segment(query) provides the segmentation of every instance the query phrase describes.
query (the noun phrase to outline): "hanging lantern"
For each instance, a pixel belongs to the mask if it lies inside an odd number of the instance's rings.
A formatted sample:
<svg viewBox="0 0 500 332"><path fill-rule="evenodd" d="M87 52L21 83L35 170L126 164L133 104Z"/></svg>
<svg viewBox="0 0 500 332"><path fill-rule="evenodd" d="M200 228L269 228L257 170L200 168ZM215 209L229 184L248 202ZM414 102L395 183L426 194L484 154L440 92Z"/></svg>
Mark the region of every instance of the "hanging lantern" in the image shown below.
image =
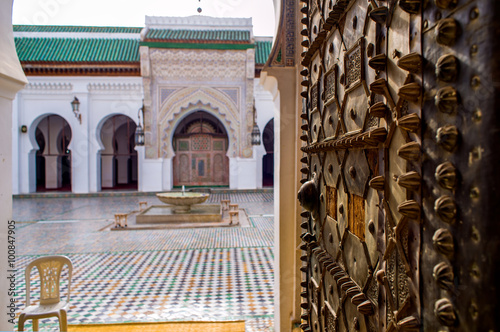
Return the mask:
<svg viewBox="0 0 500 332"><path fill-rule="evenodd" d="M140 123L136 128L135 135L135 145L138 146L144 146L145 137L143 128L142 127Z"/></svg>
<svg viewBox="0 0 500 332"><path fill-rule="evenodd" d="M254 98L253 105L253 120L254 124L251 135L251 144L255 146L260 145L261 143L261 136L259 128L256 122L257 114L256 108L255 105L255 100Z"/></svg>
<svg viewBox="0 0 500 332"><path fill-rule="evenodd" d="M138 111L138 124L136 128L135 135L135 145L138 146L144 146L145 142L145 137L143 128L141 122L141 112L143 115L144 109L144 103L143 105Z"/></svg>
<svg viewBox="0 0 500 332"><path fill-rule="evenodd" d="M252 145L260 145L261 143L261 136L260 131L256 123L254 123L253 129L251 135L251 139Z"/></svg>

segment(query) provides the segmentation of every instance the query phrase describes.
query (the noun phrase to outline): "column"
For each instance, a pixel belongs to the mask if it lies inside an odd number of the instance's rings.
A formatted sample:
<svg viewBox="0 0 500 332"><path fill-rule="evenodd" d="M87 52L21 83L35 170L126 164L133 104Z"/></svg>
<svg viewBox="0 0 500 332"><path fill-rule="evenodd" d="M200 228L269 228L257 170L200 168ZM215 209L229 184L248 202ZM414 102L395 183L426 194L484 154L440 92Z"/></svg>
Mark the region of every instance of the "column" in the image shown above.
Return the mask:
<svg viewBox="0 0 500 332"><path fill-rule="evenodd" d="M115 185L114 177L113 156L109 155L102 155L101 158L101 188L107 188L114 187Z"/></svg>
<svg viewBox="0 0 500 332"><path fill-rule="evenodd" d="M128 183L128 161L129 157L127 156L116 156L117 170L117 183L120 184L124 184Z"/></svg>
<svg viewBox="0 0 500 332"><path fill-rule="evenodd" d="M57 156L51 155L52 156L44 155L45 165L45 185L46 189L56 189L62 187L61 160L61 156Z"/></svg>

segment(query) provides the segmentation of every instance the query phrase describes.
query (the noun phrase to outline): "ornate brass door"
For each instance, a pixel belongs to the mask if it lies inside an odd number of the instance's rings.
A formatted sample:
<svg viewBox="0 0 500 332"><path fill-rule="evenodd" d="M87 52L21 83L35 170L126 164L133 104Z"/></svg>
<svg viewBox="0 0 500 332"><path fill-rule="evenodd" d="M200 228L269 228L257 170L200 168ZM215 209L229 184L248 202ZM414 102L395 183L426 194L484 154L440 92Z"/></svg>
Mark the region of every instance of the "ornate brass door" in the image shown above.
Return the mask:
<svg viewBox="0 0 500 332"><path fill-rule="evenodd" d="M494 145L499 135L495 111L497 66L492 62L498 55L495 13L499 13L497 2L485 0L468 1L456 0L304 0L300 6L303 17L303 87L302 140L304 184L299 193L299 199L304 209L302 227L303 314L301 327L305 331L486 331L498 328L498 290L493 279L498 272L499 227L494 218L498 209L491 198L500 182L491 169L498 158Z"/></svg>

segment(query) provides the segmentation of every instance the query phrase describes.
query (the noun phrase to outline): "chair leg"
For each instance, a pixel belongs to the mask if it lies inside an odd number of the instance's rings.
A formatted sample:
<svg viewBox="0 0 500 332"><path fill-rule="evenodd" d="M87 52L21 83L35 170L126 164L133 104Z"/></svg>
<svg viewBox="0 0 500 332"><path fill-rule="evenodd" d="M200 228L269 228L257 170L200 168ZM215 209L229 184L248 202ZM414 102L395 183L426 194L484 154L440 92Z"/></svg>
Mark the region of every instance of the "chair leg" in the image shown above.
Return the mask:
<svg viewBox="0 0 500 332"><path fill-rule="evenodd" d="M19 317L18 324L18 331L24 331L25 314L21 314Z"/></svg>
<svg viewBox="0 0 500 332"><path fill-rule="evenodd" d="M33 317L32 321L33 325L33 331L39 331L39 321L38 319L34 319Z"/></svg>
<svg viewBox="0 0 500 332"><path fill-rule="evenodd" d="M65 310L60 310L59 320L60 330L62 332L67 332L68 328L67 327L67 314Z"/></svg>

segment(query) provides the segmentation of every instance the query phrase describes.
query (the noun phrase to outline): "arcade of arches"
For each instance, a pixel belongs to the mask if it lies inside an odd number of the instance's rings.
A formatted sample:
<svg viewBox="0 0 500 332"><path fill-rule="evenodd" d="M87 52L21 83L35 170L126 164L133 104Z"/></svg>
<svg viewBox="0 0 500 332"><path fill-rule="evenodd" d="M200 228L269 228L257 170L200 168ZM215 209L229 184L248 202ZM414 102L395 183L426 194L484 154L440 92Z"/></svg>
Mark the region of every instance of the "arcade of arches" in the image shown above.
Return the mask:
<svg viewBox="0 0 500 332"><path fill-rule="evenodd" d="M197 111L192 113L182 120L175 131L173 139L173 146L175 153L173 160L173 178L174 187L183 186L229 186L229 159L226 155L228 147L228 136L224 127L217 118L204 111Z"/></svg>
<svg viewBox="0 0 500 332"><path fill-rule="evenodd" d="M36 185L37 191L59 190L60 191L71 191L71 153L68 148L72 135L71 128L65 119L58 115L48 115L41 120L36 128L35 134L35 138L39 148L36 153Z"/></svg>
<svg viewBox="0 0 500 332"><path fill-rule="evenodd" d="M173 160L173 187L187 186L196 187L216 186L225 187L229 186L229 159L227 155L229 140L225 127L217 118L206 111L198 110L185 117L179 124L174 133L172 142L175 153ZM108 117L98 129L102 149L97 152L98 170L97 176L98 190L138 190L138 156L135 147L135 139L136 123L127 115L119 114ZM35 139L38 146L35 161L37 191L72 191L72 173L71 152L68 148L72 138L71 125L59 115L52 114L46 116L39 121L35 131ZM274 159L274 122L271 118L262 131L262 142L266 152L262 160L262 187L273 187Z"/></svg>
<svg viewBox="0 0 500 332"><path fill-rule="evenodd" d="M105 121L102 127L100 135L104 148L101 152L101 189L137 189L138 169L137 153L135 149L135 145L134 136L136 128L134 121L127 116L123 115L114 115Z"/></svg>

